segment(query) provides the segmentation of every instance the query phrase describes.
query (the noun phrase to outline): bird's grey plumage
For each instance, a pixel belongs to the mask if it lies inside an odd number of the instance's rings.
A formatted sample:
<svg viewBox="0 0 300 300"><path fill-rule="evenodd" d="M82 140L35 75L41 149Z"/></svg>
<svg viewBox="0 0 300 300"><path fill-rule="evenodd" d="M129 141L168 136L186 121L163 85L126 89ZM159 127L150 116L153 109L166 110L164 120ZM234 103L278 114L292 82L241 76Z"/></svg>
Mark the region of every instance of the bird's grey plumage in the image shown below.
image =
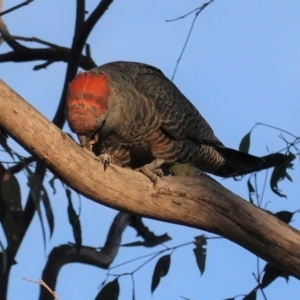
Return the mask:
<svg viewBox="0 0 300 300"><path fill-rule="evenodd" d="M193 105L179 90L159 69L142 63L126 62L112 62L88 71L92 74L105 74L108 78L108 84L112 92L110 96L108 110L105 116L105 122L101 127L96 129L99 136L98 142L94 146L94 151L102 153L107 152L118 158L119 164L124 166L139 167L157 158L163 159L166 165L171 165L176 162L183 163L189 162L201 170L224 177L231 176L242 170L250 170L258 167L263 162L260 158L225 147L218 139L209 125Z"/></svg>

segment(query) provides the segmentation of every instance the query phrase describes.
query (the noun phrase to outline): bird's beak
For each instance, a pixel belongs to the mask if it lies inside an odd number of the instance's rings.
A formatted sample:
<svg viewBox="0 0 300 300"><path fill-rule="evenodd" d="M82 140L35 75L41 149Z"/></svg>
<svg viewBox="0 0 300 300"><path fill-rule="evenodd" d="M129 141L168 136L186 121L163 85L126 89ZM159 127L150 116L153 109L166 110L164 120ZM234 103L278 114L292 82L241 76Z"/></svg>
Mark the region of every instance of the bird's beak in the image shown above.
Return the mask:
<svg viewBox="0 0 300 300"><path fill-rule="evenodd" d="M90 147L89 146L90 137L85 135L78 135L78 138L82 147L86 148Z"/></svg>
<svg viewBox="0 0 300 300"><path fill-rule="evenodd" d="M90 135L78 135L78 138L80 142L81 146L91 151L92 149L93 144L95 144L97 142L98 138L98 134L96 134L92 137L92 139Z"/></svg>

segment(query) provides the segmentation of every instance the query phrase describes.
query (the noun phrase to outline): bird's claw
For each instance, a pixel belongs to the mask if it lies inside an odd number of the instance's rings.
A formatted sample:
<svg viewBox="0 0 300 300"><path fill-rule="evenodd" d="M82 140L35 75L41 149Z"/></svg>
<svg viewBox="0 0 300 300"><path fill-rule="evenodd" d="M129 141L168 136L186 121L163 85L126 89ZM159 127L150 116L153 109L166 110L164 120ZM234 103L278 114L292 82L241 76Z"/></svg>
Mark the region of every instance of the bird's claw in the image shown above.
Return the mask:
<svg viewBox="0 0 300 300"><path fill-rule="evenodd" d="M160 168L164 161L163 159L156 159L151 162L151 163L144 165L144 166L137 169L135 170L142 173L148 177L153 183L153 187L154 186L157 184L158 180L158 178L163 176L164 174L161 168Z"/></svg>
<svg viewBox="0 0 300 300"><path fill-rule="evenodd" d="M102 162L104 166L104 171L106 171L107 167L108 167L112 160L112 159L111 155L110 155L106 153L99 155L99 157Z"/></svg>

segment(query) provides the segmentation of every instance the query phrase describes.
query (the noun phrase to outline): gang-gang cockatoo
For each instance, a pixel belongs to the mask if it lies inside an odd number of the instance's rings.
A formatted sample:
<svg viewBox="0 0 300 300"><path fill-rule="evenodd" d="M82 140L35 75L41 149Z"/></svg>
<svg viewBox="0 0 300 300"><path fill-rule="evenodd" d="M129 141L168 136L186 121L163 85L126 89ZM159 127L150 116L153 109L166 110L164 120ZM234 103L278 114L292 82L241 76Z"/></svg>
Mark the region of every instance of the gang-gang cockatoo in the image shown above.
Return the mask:
<svg viewBox="0 0 300 300"><path fill-rule="evenodd" d="M175 163L188 163L205 172L224 177L233 176L238 173L248 173L262 164L262 159L224 146L218 139L209 125L193 105L179 90L160 70L152 66L141 63L120 61L105 64L86 72L78 74L70 84L66 101L66 113L68 122L72 131L76 133L82 146L91 150L101 158L105 168L111 163L140 170L156 184L157 176L162 176L162 166L171 166Z"/></svg>

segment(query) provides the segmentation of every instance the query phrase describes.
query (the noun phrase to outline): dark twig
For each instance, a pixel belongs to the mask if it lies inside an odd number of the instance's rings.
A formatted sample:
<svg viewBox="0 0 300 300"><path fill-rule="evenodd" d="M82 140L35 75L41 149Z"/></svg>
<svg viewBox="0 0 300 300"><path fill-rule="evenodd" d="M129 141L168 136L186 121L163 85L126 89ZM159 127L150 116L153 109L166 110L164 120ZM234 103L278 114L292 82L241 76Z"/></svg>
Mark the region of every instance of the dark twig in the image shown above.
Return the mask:
<svg viewBox="0 0 300 300"><path fill-rule="evenodd" d="M50 48L28 48L24 47L21 51L12 51L4 54L0 54L0 63L5 62L24 62L40 60L44 60L54 62L64 62L69 63L71 53L70 49L62 47L58 49ZM88 70L96 66L96 65L92 58L81 55L79 61L79 65L83 70Z"/></svg>
<svg viewBox="0 0 300 300"><path fill-rule="evenodd" d="M173 19L165 20L167 22L173 22L184 18L197 11L199 13L205 8L212 2L215 0L212 0L210 1L206 3L205 3L199 7L179 17Z"/></svg>
<svg viewBox="0 0 300 300"><path fill-rule="evenodd" d="M193 13L198 11L200 7L199 7L197 8L196 8L189 12L179 17L172 19L168 19L164 21L166 22L172 22L177 21L181 19L183 19Z"/></svg>
<svg viewBox="0 0 300 300"><path fill-rule="evenodd" d="M19 162L13 166L8 169L11 173L15 174L21 171L27 166L33 162L37 160L36 159L34 156L29 156L31 157L24 158Z"/></svg>
<svg viewBox="0 0 300 300"><path fill-rule="evenodd" d="M180 62L184 53L189 40L195 24L197 18L200 13L210 4L215 0L210 0L209 2L205 3L201 6L186 14L182 16L175 19L169 20L165 20L168 22L176 21L177 20L182 19L196 11L195 15L188 33L187 37L185 41L182 49L178 59L174 70L171 79L173 81L178 68Z"/></svg>
<svg viewBox="0 0 300 300"><path fill-rule="evenodd" d="M48 61L47 61L44 63L34 66L33 70L36 71L43 69L45 69L50 65L55 62L50 60Z"/></svg>
<svg viewBox="0 0 300 300"><path fill-rule="evenodd" d="M191 26L186 39L185 41L182 49L178 59L177 60L173 73L171 79L173 81L175 77L178 67L184 53L192 32L196 19L198 15L198 13L197 12L194 18Z"/></svg>
<svg viewBox="0 0 300 300"><path fill-rule="evenodd" d="M24 1L24 2L4 11L0 13L0 16L2 16L13 11L29 4L35 0L26 0L28 1Z"/></svg>
<svg viewBox="0 0 300 300"><path fill-rule="evenodd" d="M279 128L278 127L266 124L265 123L257 122L256 125L260 125L271 128L277 130L281 132L283 132L291 136L296 139L299 139L300 137L297 136L283 129Z"/></svg>
<svg viewBox="0 0 300 300"><path fill-rule="evenodd" d="M27 37L11 35L11 37L15 39L15 40L19 40L27 42L34 42L51 47L52 48L64 48L60 46L43 40L35 37ZM3 37L0 37L0 44L3 40L4 41Z"/></svg>

